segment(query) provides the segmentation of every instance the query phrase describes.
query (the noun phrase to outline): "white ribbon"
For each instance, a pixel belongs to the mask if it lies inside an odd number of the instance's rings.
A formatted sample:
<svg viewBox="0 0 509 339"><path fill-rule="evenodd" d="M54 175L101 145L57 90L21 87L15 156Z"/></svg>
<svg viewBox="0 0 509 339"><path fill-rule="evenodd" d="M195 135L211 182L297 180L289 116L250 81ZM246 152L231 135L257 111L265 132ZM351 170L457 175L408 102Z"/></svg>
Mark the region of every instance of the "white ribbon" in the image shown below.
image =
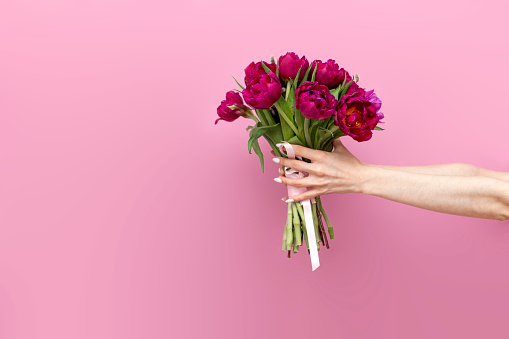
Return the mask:
<svg viewBox="0 0 509 339"><path fill-rule="evenodd" d="M312 271L316 270L320 265L317 246L316 238L314 230L314 226L311 202L315 203L315 199L314 198L304 200L301 202L303 207L307 234L308 238L308 243L312 267ZM288 167L285 167L285 176L289 178L294 178L294 179L307 177L308 173L294 170ZM292 146L288 142L284 141L278 145L279 149L283 153L283 145L286 150L286 154L289 159L295 159L296 156ZM305 192L309 189L305 187L298 187L287 185L288 196L294 196ZM298 160L302 160L301 156L297 156Z"/></svg>

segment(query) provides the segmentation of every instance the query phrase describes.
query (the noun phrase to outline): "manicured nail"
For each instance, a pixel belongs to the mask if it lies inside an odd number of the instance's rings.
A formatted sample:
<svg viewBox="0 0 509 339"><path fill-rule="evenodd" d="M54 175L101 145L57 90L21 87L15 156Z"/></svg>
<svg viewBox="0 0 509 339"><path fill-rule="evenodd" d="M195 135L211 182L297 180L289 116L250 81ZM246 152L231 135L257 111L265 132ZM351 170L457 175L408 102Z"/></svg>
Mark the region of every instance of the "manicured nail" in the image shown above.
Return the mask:
<svg viewBox="0 0 509 339"><path fill-rule="evenodd" d="M282 183L282 180L279 178L274 178L274 181L279 182L277 183Z"/></svg>
<svg viewBox="0 0 509 339"><path fill-rule="evenodd" d="M284 202L289 203L294 202L294 200L293 199L289 199Z"/></svg>
<svg viewBox="0 0 509 339"><path fill-rule="evenodd" d="M280 159L278 158L273 158L272 160L276 163L280 164L278 163L280 163Z"/></svg>

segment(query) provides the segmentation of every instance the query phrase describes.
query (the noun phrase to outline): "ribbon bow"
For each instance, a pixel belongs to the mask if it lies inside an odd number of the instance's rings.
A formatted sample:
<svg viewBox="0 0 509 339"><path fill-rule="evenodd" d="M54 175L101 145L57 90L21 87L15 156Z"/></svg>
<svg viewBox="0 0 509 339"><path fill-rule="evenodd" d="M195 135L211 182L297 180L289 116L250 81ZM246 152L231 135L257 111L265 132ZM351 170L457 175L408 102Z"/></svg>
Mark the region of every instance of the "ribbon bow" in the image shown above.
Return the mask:
<svg viewBox="0 0 509 339"><path fill-rule="evenodd" d="M310 253L310 257L313 271L320 266L317 245L314 230L313 216L311 206L311 200L314 204L316 199L312 198L311 199L307 199L301 202L303 207L304 212L306 229L308 237L308 244ZM285 166L285 176L294 179L303 178L309 175L308 173L295 170ZM277 145L283 154L283 145L286 150L286 154L289 159L295 159L296 156L292 146L288 142L284 141ZM289 197L303 193L309 190L305 187L298 187L287 185L288 195ZM302 160L303 157L297 156L297 160Z"/></svg>

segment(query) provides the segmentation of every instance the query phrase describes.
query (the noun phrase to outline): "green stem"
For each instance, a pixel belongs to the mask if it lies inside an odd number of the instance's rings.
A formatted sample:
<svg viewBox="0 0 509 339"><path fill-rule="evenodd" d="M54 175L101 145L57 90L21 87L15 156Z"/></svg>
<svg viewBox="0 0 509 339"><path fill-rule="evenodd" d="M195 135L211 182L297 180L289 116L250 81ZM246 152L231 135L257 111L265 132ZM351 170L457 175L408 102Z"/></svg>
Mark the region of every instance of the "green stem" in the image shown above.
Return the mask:
<svg viewBox="0 0 509 339"><path fill-rule="evenodd" d="M284 230L283 234L282 247L283 252L284 251L286 251L286 224Z"/></svg>
<svg viewBox="0 0 509 339"><path fill-rule="evenodd" d="M334 133L335 132L339 130L339 127L336 125L334 125L331 129L330 127L330 131Z"/></svg>
<svg viewBox="0 0 509 339"><path fill-rule="evenodd" d="M332 117L328 118L330 119L327 124L326 128L329 129L330 129L331 125L334 124L334 118ZM334 126L337 127L339 129L336 125Z"/></svg>
<svg viewBox="0 0 509 339"><path fill-rule="evenodd" d="M275 153L277 157L283 157L279 149L274 143L271 139L270 137L269 137L265 134L263 134L264 137L267 141Z"/></svg>
<svg viewBox="0 0 509 339"><path fill-rule="evenodd" d="M262 125L265 126L269 126L268 122L265 120L264 113L262 110L255 110L257 114L259 119L260 119Z"/></svg>
<svg viewBox="0 0 509 339"><path fill-rule="evenodd" d="M285 121L297 136L299 135L298 130L293 123L289 119L281 108L281 107L276 103L274 104L279 114Z"/></svg>
<svg viewBox="0 0 509 339"><path fill-rule="evenodd" d="M313 147L310 136L309 132L309 128L310 120L311 119L305 118L304 123L304 128L305 138L309 148L313 148Z"/></svg>
<svg viewBox="0 0 509 339"><path fill-rule="evenodd" d="M287 234L286 240L287 250L290 250L292 246L293 238L293 233L292 231L293 225L292 208L291 203L288 203L287 221L286 224L286 236Z"/></svg>
<svg viewBox="0 0 509 339"><path fill-rule="evenodd" d="M329 129L333 134L331 135L328 134L328 135L322 142L319 149L321 150L325 149L325 146L334 139L334 134L335 132L339 131L339 127L335 125L333 127Z"/></svg>
<svg viewBox="0 0 509 339"><path fill-rule="evenodd" d="M322 241L321 239L321 235L318 229L318 225L316 211L315 207L312 205L315 205L311 203L312 214L313 218L313 224L315 233L316 243L317 241L317 246L318 248L318 244Z"/></svg>
<svg viewBox="0 0 509 339"><path fill-rule="evenodd" d="M288 100L290 91L290 87L292 84L291 80L290 79L287 83L286 91L285 96L285 100L289 101Z"/></svg>
<svg viewBox="0 0 509 339"><path fill-rule="evenodd" d="M263 110L263 113L264 111L266 121L271 125L275 125L276 123L273 117L271 112L269 111L271 110Z"/></svg>
<svg viewBox="0 0 509 339"><path fill-rule="evenodd" d="M315 215L318 231L320 235L320 239L322 243L322 245L326 245L328 248L328 244L324 228L323 227L321 218L321 214L319 213L318 202L317 201L314 205L314 210L313 210ZM318 220L319 216L319 214L320 214L320 220Z"/></svg>
<svg viewBox="0 0 509 339"><path fill-rule="evenodd" d="M296 239L295 244L299 246L302 245L301 238L301 222L298 214L297 207L294 205L297 203L292 203L293 220L295 239Z"/></svg>
<svg viewBox="0 0 509 339"><path fill-rule="evenodd" d="M296 204L297 210L301 220L302 226L302 230L306 244L308 251L309 249L309 242L307 234L307 228L306 228L304 215L303 208L301 204L302 203L297 202Z"/></svg>
<svg viewBox="0 0 509 339"><path fill-rule="evenodd" d="M300 239L297 236L295 229L296 230L294 227L293 232L293 237L294 235L293 242L293 253L297 253L297 249L298 247L297 243L297 239Z"/></svg>
<svg viewBox="0 0 509 339"><path fill-rule="evenodd" d="M317 200L318 206L326 222L328 228L329 236L331 240L334 239L334 232L333 228L323 207L320 197L315 197L316 202Z"/></svg>

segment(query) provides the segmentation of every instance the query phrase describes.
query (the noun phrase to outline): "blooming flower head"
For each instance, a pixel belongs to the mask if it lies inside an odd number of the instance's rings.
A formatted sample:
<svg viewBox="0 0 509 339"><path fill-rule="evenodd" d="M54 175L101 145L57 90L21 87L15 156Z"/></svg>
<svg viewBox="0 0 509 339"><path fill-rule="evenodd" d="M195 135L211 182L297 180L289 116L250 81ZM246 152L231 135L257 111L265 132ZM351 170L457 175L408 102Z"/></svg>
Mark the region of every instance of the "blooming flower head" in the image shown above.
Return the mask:
<svg viewBox="0 0 509 339"><path fill-rule="evenodd" d="M217 113L219 117L215 122L216 125L219 120L224 120L230 122L234 121L240 116L247 117L249 111L248 107L244 105L242 98L238 92L232 91L228 91L226 94L226 99L221 102L217 109Z"/></svg>
<svg viewBox="0 0 509 339"><path fill-rule="evenodd" d="M337 88L341 84L342 84L345 77L347 78L346 82L350 81L352 78L347 71L342 68L340 69L338 64L334 60L330 59L325 63L320 60L313 61L311 66L311 70L314 70L316 65L315 80L320 84L324 85L331 89Z"/></svg>
<svg viewBox="0 0 509 339"><path fill-rule="evenodd" d="M378 98L374 92L374 90L370 90L372 91L365 92L364 96L366 100L370 101L375 106L376 112L379 117L379 120L383 119L384 118L384 114L381 112L379 112L380 109L382 104L381 100ZM378 122L381 123L385 123L381 121L380 121Z"/></svg>
<svg viewBox="0 0 509 339"><path fill-rule="evenodd" d="M261 62L256 62L258 63L251 62L245 69L245 84L248 85L251 80L256 77L260 75L267 74L267 73L263 67ZM276 73L276 64L274 63L268 63L264 61L262 62L274 73Z"/></svg>
<svg viewBox="0 0 509 339"><path fill-rule="evenodd" d="M295 79L300 68L299 79L298 81L301 81L304 77L305 73L309 66L309 62L305 57L299 58L294 52L289 52L279 58L279 74L282 79L287 80L291 79Z"/></svg>
<svg viewBox="0 0 509 339"><path fill-rule="evenodd" d="M357 96L343 97L338 106L337 112L334 116L334 121L343 133L350 136L355 140L360 142L369 140L372 136L372 131L380 120L380 116L376 114L376 106L362 96Z"/></svg>
<svg viewBox="0 0 509 339"><path fill-rule="evenodd" d="M276 101L280 98L282 93L281 84L275 73L271 72L269 73L261 74L251 79L247 86L243 91L243 97L247 104L256 109L267 109L273 106Z"/></svg>
<svg viewBox="0 0 509 339"><path fill-rule="evenodd" d="M317 82L306 81L296 89L296 106L303 116L309 119L324 119L328 118L334 114L337 103L337 101L326 86L322 85Z"/></svg>

